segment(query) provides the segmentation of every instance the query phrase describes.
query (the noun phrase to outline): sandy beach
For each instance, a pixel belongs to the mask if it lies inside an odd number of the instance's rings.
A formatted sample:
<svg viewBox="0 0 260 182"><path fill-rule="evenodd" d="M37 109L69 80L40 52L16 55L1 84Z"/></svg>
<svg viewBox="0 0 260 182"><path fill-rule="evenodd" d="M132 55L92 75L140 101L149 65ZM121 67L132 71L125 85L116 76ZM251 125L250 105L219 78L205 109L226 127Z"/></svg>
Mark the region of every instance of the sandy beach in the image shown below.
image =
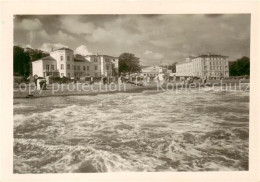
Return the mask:
<svg viewBox="0 0 260 182"><path fill-rule="evenodd" d="M49 97L66 96L87 95L108 94L123 92L127 93L129 92L133 93L137 92L141 92L145 90L154 90L158 89L156 83L150 83L149 85L145 86L139 86L132 84L124 84L120 85L116 84L106 85L95 84L91 85L85 85L80 83L76 83L74 84L53 84L47 85L46 90L36 90L36 87L34 86L29 87L28 85L21 87L21 89L18 87L14 88L13 95L14 98L26 98L30 93L31 97L29 98Z"/></svg>
<svg viewBox="0 0 260 182"><path fill-rule="evenodd" d="M201 88L206 87L212 87L213 84L217 87L222 85L225 86L225 85L234 87L234 85L238 85L236 89L239 89L239 82L248 84L251 80L245 80L241 81L237 80L208 80L206 85L201 84L197 81L190 85L182 85L180 81L174 83L166 83L162 84L162 87L158 86L156 82L151 82L148 84L142 86L128 83L120 84L115 84L105 85L97 83L90 85L80 83L58 84L56 83L47 85L46 90L37 90L35 85L22 85L18 86L18 85L14 86L13 98L27 98L29 94L31 96L28 98L51 97L63 96L90 95L104 94L121 93L119 92L128 93L134 93L141 92L147 90L153 90L174 89L183 87L183 89L194 89L200 86ZM241 89L247 89L246 85L242 85Z"/></svg>

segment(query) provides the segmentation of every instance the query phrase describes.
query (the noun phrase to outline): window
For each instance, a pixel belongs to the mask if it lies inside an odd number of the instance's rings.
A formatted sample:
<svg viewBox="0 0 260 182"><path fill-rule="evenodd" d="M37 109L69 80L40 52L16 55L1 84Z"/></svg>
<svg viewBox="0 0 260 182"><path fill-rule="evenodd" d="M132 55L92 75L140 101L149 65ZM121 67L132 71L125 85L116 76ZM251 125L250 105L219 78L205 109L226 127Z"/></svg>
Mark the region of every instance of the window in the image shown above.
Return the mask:
<svg viewBox="0 0 260 182"><path fill-rule="evenodd" d="M76 66L74 64L74 70L76 70Z"/></svg>
<svg viewBox="0 0 260 182"><path fill-rule="evenodd" d="M89 76L89 73L87 73L87 76Z"/></svg>
<svg viewBox="0 0 260 182"><path fill-rule="evenodd" d="M107 58L105 58L105 62L109 62L109 59Z"/></svg>
<svg viewBox="0 0 260 182"><path fill-rule="evenodd" d="M49 65L46 65L46 70L49 70Z"/></svg>
<svg viewBox="0 0 260 182"><path fill-rule="evenodd" d="M61 73L62 78L64 75L64 73Z"/></svg>
<svg viewBox="0 0 260 182"><path fill-rule="evenodd" d="M67 68L69 71L70 67L70 64L67 64Z"/></svg>
<svg viewBox="0 0 260 182"><path fill-rule="evenodd" d="M54 65L51 65L51 70L54 70Z"/></svg>
<svg viewBox="0 0 260 182"><path fill-rule="evenodd" d="M108 66L107 64L106 69L109 70L109 65Z"/></svg>
<svg viewBox="0 0 260 182"><path fill-rule="evenodd" d="M98 66L95 66L95 70L98 70Z"/></svg>
<svg viewBox="0 0 260 182"><path fill-rule="evenodd" d="M61 64L61 70L64 70L64 66L65 65Z"/></svg>
<svg viewBox="0 0 260 182"><path fill-rule="evenodd" d="M68 75L69 78L71 76L69 72Z"/></svg>
<svg viewBox="0 0 260 182"><path fill-rule="evenodd" d="M63 61L63 56L60 57L61 61Z"/></svg>
<svg viewBox="0 0 260 182"><path fill-rule="evenodd" d="M80 66L77 66L77 70L80 70Z"/></svg>
<svg viewBox="0 0 260 182"><path fill-rule="evenodd" d="M84 72L86 69L84 65L83 68Z"/></svg>
<svg viewBox="0 0 260 182"><path fill-rule="evenodd" d="M70 56L67 56L67 61L70 61Z"/></svg>
<svg viewBox="0 0 260 182"><path fill-rule="evenodd" d="M95 73L95 77L99 76L97 75L99 74Z"/></svg>
<svg viewBox="0 0 260 182"><path fill-rule="evenodd" d="M89 66L87 66L87 70L89 70Z"/></svg>
<svg viewBox="0 0 260 182"><path fill-rule="evenodd" d="M94 62L97 62L99 60L96 58L94 58Z"/></svg>

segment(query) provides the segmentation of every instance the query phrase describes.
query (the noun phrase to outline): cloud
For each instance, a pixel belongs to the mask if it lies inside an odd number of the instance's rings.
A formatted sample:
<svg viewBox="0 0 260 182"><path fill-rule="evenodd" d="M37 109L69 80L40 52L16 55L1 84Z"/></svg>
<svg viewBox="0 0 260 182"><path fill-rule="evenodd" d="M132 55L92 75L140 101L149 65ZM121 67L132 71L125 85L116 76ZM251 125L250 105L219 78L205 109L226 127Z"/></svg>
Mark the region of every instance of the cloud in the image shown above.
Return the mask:
<svg viewBox="0 0 260 182"><path fill-rule="evenodd" d="M90 22L83 22L80 20L80 16L75 16L71 15L73 16L65 16L60 19L61 24L61 28L62 28L71 33L78 34L85 34L92 33L92 32L94 28L94 24Z"/></svg>
<svg viewBox="0 0 260 182"><path fill-rule="evenodd" d="M35 18L36 19L24 19L20 22L16 24L14 25L16 25L15 28L22 29L22 30L31 31L40 30L42 28L42 24L39 19Z"/></svg>
<svg viewBox="0 0 260 182"><path fill-rule="evenodd" d="M205 16L211 18L215 18L221 16L223 16L223 14L205 14Z"/></svg>
<svg viewBox="0 0 260 182"><path fill-rule="evenodd" d="M69 41L73 41L76 39L74 37L61 31L60 29L57 33L57 34L52 35L52 39L56 40L57 41L68 40Z"/></svg>
<svg viewBox="0 0 260 182"><path fill-rule="evenodd" d="M32 48L32 46L28 44L24 47L28 48Z"/></svg>
<svg viewBox="0 0 260 182"><path fill-rule="evenodd" d="M68 48L68 46L60 43L55 43L53 44L49 43L45 43L43 44L38 48L41 50L47 52L51 52L52 48L53 50L58 49L64 47Z"/></svg>
<svg viewBox="0 0 260 182"><path fill-rule="evenodd" d="M144 57L147 59L154 59L152 60L157 59L158 60L159 59L163 59L164 57L165 56L161 53L155 52L148 50L147 49L144 53Z"/></svg>
<svg viewBox="0 0 260 182"><path fill-rule="evenodd" d="M146 55L152 54L153 52L149 50L147 50L143 53Z"/></svg>
<svg viewBox="0 0 260 182"><path fill-rule="evenodd" d="M34 32L33 31L34 35L33 37L39 39L39 38L44 40L47 41L53 41L53 40L57 42L61 42L66 40L67 41L74 41L75 39L74 37L60 30L57 32L52 34L48 34L45 30L41 30L39 31Z"/></svg>
<svg viewBox="0 0 260 182"><path fill-rule="evenodd" d="M14 23L16 28L18 24L21 29L14 28L14 42L23 45L29 44L34 47L39 47L44 43L59 43L70 46L73 50L82 45L87 45L87 51L81 51L87 53L89 48L93 52L118 56L122 53L127 52L133 53L138 57L152 63L160 62L161 61L171 63L177 61L179 62L184 61L186 56L202 54L209 52L229 56L231 60L237 59L239 55L250 56L250 15L244 14L205 15L201 14L199 15L160 15L156 16L144 15L81 15L77 16L73 15L66 16L62 15L52 16L16 16ZM28 29L28 19L35 23L31 27L34 31L26 31L23 29Z"/></svg>
<svg viewBox="0 0 260 182"><path fill-rule="evenodd" d="M115 20L108 22L103 22L105 23L101 26L96 26L93 30L91 34L87 34L85 37L86 40L92 43L102 43L109 44L113 43L114 47L131 46L137 44L142 41L146 39L146 34L142 32L138 29L140 21L130 16L121 16L123 17L118 17L114 19Z"/></svg>
<svg viewBox="0 0 260 182"><path fill-rule="evenodd" d="M75 54L86 55L90 55L93 53L89 52L90 51L86 48L88 47L84 45L80 45L82 46L77 47L74 52Z"/></svg>
<svg viewBox="0 0 260 182"><path fill-rule="evenodd" d="M42 30L36 31L31 31L27 32L28 42L28 44L32 45L36 42L42 41L43 42L60 42L64 44L68 43L69 42L75 41L75 38L72 36L60 30L57 32L52 34L48 34L43 28Z"/></svg>

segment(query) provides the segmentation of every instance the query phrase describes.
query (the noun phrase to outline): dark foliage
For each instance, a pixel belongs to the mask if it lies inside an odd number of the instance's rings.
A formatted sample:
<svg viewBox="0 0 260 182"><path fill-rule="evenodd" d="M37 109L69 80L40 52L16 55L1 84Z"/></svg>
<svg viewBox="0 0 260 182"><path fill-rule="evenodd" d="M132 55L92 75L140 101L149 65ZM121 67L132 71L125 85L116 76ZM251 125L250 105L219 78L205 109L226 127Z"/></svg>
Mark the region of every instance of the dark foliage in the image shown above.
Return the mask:
<svg viewBox="0 0 260 182"><path fill-rule="evenodd" d="M119 71L120 75L122 73L130 73L128 74L134 73L141 72L141 69L140 62L139 58L135 57L135 55L131 53L124 53L119 56Z"/></svg>
<svg viewBox="0 0 260 182"><path fill-rule="evenodd" d="M250 75L250 59L247 57L243 57L233 62L230 62L229 65L230 76L239 76Z"/></svg>
<svg viewBox="0 0 260 182"><path fill-rule="evenodd" d="M31 69L32 67L31 62L42 58L48 56L49 54L44 52L40 50L28 48L25 49L21 47L17 46L13 46L13 74L16 76L24 76L26 77L30 75L32 71Z"/></svg>
<svg viewBox="0 0 260 182"><path fill-rule="evenodd" d="M30 72L30 55L28 53L24 52L24 49L18 46L14 46L13 49L13 69L14 75L19 76L29 76Z"/></svg>
<svg viewBox="0 0 260 182"><path fill-rule="evenodd" d="M177 62L175 62L169 65L163 66L169 70L172 70L173 73L176 73L176 66Z"/></svg>

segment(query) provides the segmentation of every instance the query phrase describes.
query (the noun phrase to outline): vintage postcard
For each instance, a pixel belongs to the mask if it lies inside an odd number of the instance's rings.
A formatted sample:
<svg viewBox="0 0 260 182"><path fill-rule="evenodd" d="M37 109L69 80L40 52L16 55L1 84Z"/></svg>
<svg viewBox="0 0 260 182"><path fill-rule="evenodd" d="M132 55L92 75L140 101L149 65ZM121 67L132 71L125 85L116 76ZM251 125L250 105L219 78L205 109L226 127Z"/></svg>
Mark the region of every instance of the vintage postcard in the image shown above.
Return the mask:
<svg viewBox="0 0 260 182"><path fill-rule="evenodd" d="M2 69L1 76L3 81L2 104L3 128L2 161L3 181L60 180L121 181L126 177L131 181L141 180L186 181L214 180L221 181L233 179L237 181L256 181L260 179L256 172L259 168L259 115L257 111L259 95L259 51L259 11L257 2L228 2L224 3L207 1L196 4L195 2L99 2L80 2L74 4L69 2L54 2L34 3L3 2L2 40Z"/></svg>

